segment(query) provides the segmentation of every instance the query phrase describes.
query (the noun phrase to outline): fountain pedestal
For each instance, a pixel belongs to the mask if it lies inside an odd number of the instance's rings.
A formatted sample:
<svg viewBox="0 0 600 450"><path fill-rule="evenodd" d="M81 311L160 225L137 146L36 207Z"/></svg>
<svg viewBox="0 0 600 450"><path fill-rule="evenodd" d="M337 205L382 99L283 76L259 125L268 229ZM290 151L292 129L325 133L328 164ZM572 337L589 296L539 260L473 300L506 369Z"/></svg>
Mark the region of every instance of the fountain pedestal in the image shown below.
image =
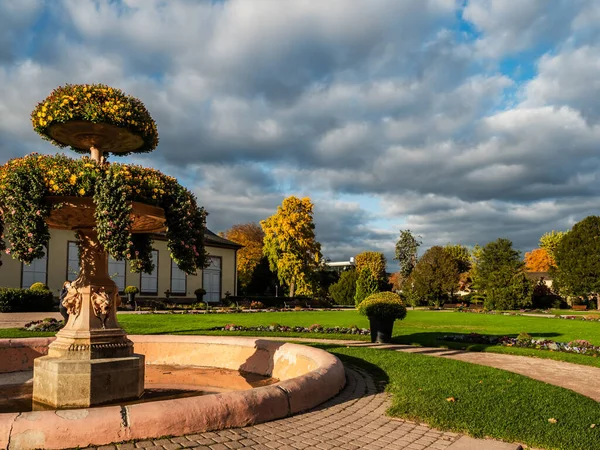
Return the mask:
<svg viewBox="0 0 600 450"><path fill-rule="evenodd" d="M144 356L133 353L133 345L116 320L116 309L120 301L117 285L108 276L108 256L98 241L96 232L92 229L79 230L81 258L81 275L73 282L63 303L69 312L69 319L65 327L57 333L57 338L49 347L48 355L35 360L34 369L33 402L42 408L86 407L115 401L140 398L144 389Z"/></svg>

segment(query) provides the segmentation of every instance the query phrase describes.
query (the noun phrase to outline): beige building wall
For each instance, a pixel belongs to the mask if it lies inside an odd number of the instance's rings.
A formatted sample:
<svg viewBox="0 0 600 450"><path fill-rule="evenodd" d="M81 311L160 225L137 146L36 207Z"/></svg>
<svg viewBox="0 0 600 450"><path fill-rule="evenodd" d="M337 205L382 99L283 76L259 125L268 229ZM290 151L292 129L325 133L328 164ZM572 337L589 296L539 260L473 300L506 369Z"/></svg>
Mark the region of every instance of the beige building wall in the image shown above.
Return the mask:
<svg viewBox="0 0 600 450"><path fill-rule="evenodd" d="M51 230L51 237L47 254L46 283L54 294L58 295L67 275L68 242L76 240L74 232L59 230ZM221 258L221 295L228 291L234 295L236 291L236 249L216 247L206 245L206 250L210 256L216 256ZM152 247L158 251L158 287L156 297L165 297L164 292L171 288L171 260L166 240L156 239ZM21 287L22 282L23 264L7 255L3 254L0 269L0 287L8 287L17 288ZM203 274L200 270L196 275L186 275L186 297L194 297L194 290L203 286ZM141 274L130 272L128 262L125 272L125 286L132 285L140 288Z"/></svg>

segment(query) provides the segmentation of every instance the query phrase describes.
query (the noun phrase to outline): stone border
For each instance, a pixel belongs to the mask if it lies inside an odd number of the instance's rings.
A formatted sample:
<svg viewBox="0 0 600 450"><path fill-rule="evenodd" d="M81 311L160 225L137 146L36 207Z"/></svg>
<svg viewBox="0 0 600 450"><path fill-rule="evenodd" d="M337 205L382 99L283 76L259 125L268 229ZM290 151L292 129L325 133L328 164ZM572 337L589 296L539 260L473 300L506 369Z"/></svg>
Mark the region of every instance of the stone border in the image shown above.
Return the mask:
<svg viewBox="0 0 600 450"><path fill-rule="evenodd" d="M233 368L276 377L282 380L275 384L254 389L124 406L113 406L85 409L0 414L0 448L14 449L83 447L137 439L147 439L170 435L181 435L235 427L241 427L286 417L318 405L339 393L345 384L344 366L336 357L322 350L305 346L253 338L208 336L129 336L134 343L136 352L146 355L146 364L178 364ZM39 357L53 338L0 339L0 361L10 360L15 370L31 370L34 352ZM16 358L19 352L24 356L20 359Z"/></svg>

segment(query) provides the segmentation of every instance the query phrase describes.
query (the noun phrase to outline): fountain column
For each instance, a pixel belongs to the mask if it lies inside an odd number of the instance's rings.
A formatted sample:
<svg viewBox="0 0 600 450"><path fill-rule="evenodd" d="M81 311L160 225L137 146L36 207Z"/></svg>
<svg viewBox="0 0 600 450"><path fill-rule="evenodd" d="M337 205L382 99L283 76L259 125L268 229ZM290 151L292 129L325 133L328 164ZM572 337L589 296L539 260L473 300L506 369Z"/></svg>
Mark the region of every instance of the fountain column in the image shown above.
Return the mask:
<svg viewBox="0 0 600 450"><path fill-rule="evenodd" d="M108 256L98 241L96 231L92 229L78 230L81 267L80 275L72 284L63 303L69 312L69 319L64 328L57 333L57 339L50 345L48 355L35 359L33 395L34 404L41 408L87 407L119 400L136 399L143 395L144 381L144 355L133 354L133 345L117 322L116 309L120 302L118 288L108 275Z"/></svg>

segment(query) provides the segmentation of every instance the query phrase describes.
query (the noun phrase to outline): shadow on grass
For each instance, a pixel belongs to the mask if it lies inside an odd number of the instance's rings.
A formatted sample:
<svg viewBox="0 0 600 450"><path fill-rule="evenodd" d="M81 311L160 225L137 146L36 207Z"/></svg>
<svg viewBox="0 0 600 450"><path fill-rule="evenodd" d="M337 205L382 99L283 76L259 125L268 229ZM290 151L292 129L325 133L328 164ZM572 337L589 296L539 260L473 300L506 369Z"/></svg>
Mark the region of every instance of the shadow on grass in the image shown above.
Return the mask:
<svg viewBox="0 0 600 450"><path fill-rule="evenodd" d="M482 351L489 347L494 347L498 345L493 343L463 341L445 340L444 337L449 336L462 336L466 333L440 332L425 332L421 333L415 333L404 335L395 335L392 340L394 344L417 345L432 347L443 347L473 351ZM499 335L491 334L479 334L485 339L498 339L502 337L508 337L515 338L519 334L503 334ZM547 338L561 336L560 333L551 333L529 333L534 338L538 338L542 337Z"/></svg>
<svg viewBox="0 0 600 450"><path fill-rule="evenodd" d="M346 365L353 366L363 370L368 373L377 381L387 384L389 380L387 373L378 366L363 359L352 356L350 356L336 352L336 349L341 349L346 347L335 344L325 344L311 343L310 346L319 348L327 351L333 354L341 360Z"/></svg>

